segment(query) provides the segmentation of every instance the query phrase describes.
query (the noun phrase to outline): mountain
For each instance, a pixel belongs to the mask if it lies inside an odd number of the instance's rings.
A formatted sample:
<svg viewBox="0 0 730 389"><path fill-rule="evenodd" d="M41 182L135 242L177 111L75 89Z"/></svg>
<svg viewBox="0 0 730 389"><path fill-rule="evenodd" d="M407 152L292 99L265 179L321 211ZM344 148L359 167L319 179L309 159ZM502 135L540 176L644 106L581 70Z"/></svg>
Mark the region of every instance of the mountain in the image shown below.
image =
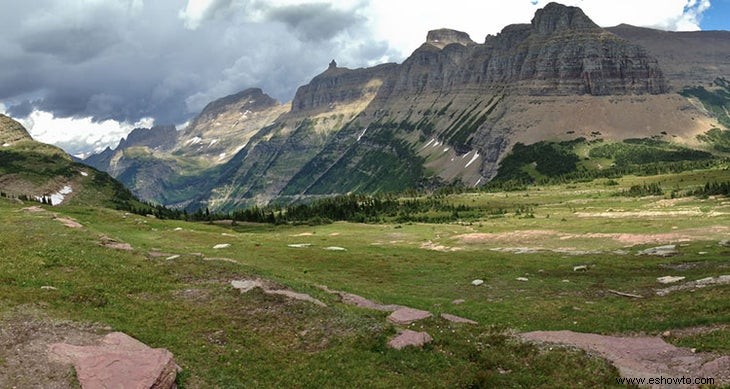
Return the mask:
<svg viewBox="0 0 730 389"><path fill-rule="evenodd" d="M93 204L125 209L141 205L127 189L108 174L74 161L72 157L58 147L34 141L22 125L8 116L0 114L0 187L0 191L3 197L27 199L42 199L51 200L53 205L64 204Z"/></svg>
<svg viewBox="0 0 730 389"><path fill-rule="evenodd" d="M487 36L482 44L474 41L466 33L447 29L429 31L425 42L401 64L383 64L371 68L347 69L332 61L326 70L298 90L291 104L280 104L258 89L249 89L213 102L179 134L171 150L134 147L105 151L109 167L99 166L124 182L140 197L176 207L226 210L249 205L291 201L336 193L393 191L458 182L471 186L481 186L497 175L501 161L517 143L530 144L544 140L656 138L697 146L697 136L721 125L712 110L707 110L702 100L679 92L696 78L727 75L724 60L711 52L712 44L694 48L693 60L671 62L673 56L694 39L670 39L664 43L671 48L661 52L646 33L631 33L634 29L624 26L615 27L616 32L599 27L578 8L552 3L537 11L531 23L506 26L497 36ZM697 70L698 64L720 63L714 73ZM714 77L701 80L710 84Z"/></svg>

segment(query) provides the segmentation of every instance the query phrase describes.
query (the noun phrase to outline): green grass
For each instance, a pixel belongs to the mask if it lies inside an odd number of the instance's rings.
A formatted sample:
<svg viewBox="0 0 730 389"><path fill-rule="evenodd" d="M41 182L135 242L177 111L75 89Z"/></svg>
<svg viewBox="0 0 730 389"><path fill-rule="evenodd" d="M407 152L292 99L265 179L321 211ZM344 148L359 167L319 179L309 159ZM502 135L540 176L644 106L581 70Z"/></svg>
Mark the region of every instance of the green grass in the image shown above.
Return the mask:
<svg viewBox="0 0 730 389"><path fill-rule="evenodd" d="M685 198L667 207L668 196L616 197L611 194L641 183L659 182L664 188L701 186L708 178L727 176L727 171L710 170L670 176L620 178L609 187L601 179L590 183L533 187L524 192L472 193L447 196L445 202L470 205L479 210L505 208L505 214L483 213L480 219L444 224L360 224L339 222L320 226L275 226L243 223L235 226L167 221L85 206L47 207L51 211L77 219L85 228L72 230L51 219L51 214L19 211L24 206L0 198L0 314L29 304L59 318L102 323L129 334L154 347L169 348L185 371L180 378L182 386L227 387L259 386L270 387L471 387L609 387L618 373L605 362L576 351L544 349L518 342L508 334L513 331L566 329L607 334L657 333L680 328L730 324L729 286L710 287L661 297L654 294L657 276L682 275L690 280L730 273L730 248L717 246L718 226L730 226L730 207L726 198ZM397 329L385 321L386 314L344 305L315 285L352 292L385 303L402 304L431 311L437 315L411 327L428 331L435 341L423 349L396 351L385 346ZM581 236L587 232L602 234L668 234L676 231L689 234L700 231L672 258L638 257L634 253L653 244L632 245L614 239ZM323 300L328 308L253 291L242 295L230 287L231 280L258 276ZM727 329L673 340L684 346L726 352L729 346ZM554 231L561 235L465 243L460 236L473 233L505 233L531 230ZM102 234L134 245L131 253L98 246ZM477 326L453 325L437 317L443 311L479 321ZM540 254L515 254L491 249L522 246L542 247ZM609 218L598 215L603 212L661 212L652 216ZM421 248L427 242L462 249L451 253ZM182 256L171 261L148 255L153 249ZM644 299L630 299L609 293L609 289L641 294ZM571 255L553 250L600 250L595 254ZM239 263L203 261L197 252L206 257L225 257ZM590 265L587 272L573 272L573 265ZM346 247L346 252L324 251L327 246ZM308 248L289 248L291 243L312 243ZM478 277L486 282L478 288L469 283ZM212 249L218 243L231 243L229 249ZM530 208L534 219L515 211ZM695 212L673 217L669 211ZM40 290L43 285L55 286L57 291ZM454 299L465 299L464 304L452 305ZM515 281L517 277L528 277L528 282Z"/></svg>

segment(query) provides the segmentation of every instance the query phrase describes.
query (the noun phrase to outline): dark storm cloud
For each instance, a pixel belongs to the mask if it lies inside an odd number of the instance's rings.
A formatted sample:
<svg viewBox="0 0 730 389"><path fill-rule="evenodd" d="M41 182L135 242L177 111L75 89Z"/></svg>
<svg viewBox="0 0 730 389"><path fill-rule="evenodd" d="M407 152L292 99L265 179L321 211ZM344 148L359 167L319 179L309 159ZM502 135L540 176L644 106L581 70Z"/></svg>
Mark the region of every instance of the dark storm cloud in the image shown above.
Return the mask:
<svg viewBox="0 0 730 389"><path fill-rule="evenodd" d="M187 120L212 100L251 87L259 87L280 101L289 101L298 87L326 68L329 61L335 57L341 65L353 67L366 66L374 59L393 54L385 43L370 39L363 19L356 9L343 11L327 4L314 4L274 7L263 1L216 0L203 12L193 16L185 14L185 2L128 0L93 2L77 0L38 0L31 2L13 2L0 0L3 4L0 21L0 100L12 115L22 116L34 108L51 112L58 117L92 117L98 121L109 119L132 122L144 117L154 117L158 123L180 123Z"/></svg>
<svg viewBox="0 0 730 389"><path fill-rule="evenodd" d="M270 20L283 22L292 29L300 36L307 40L314 41L326 40L347 29L352 26L357 26L363 22L363 18L352 13L341 10L334 9L331 4L321 3L314 3L310 4L304 4L281 7L270 10L267 15Z"/></svg>

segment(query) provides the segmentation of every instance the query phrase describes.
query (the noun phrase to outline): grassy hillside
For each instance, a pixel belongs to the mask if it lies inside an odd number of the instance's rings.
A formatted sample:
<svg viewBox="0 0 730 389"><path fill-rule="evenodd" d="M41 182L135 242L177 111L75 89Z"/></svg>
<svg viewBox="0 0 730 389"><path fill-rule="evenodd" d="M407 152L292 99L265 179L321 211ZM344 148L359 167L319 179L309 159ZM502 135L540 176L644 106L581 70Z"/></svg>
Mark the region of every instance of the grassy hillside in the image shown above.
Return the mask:
<svg viewBox="0 0 730 389"><path fill-rule="evenodd" d="M728 236L730 205L726 197L684 196L711 182L727 182L728 170L706 169L677 174L596 180L592 182L529 187L526 191L457 194L444 197L439 201L477 211L467 219L441 224L401 223L361 224L340 222L321 226L201 224L154 219L90 206L47 207L43 212L21 211L29 205L0 200L0 327L11 328L33 323L63 319L78 323L94 323L129 334L154 347L170 348L184 370L179 380L182 387L364 387L526 387L614 387L617 371L601 360L581 352L523 344L509 335L517 331L561 329L608 334L653 334L685 328L716 328L710 332L694 330L667 339L684 346L730 353L728 284L657 296L657 276L680 275L693 280L730 273L730 248L717 244ZM386 313L348 306L316 286L321 285L353 293L387 304L400 304L431 311L437 315L409 327L430 332L435 341L423 349L392 350L385 345L397 328L385 320ZM258 277L322 300L328 307L264 294L257 289L244 295L231 288L230 281ZM678 255L670 257L635 256L643 248L678 242ZM643 184L657 184L665 194L660 196L628 197L618 194ZM449 323L437 316L444 311L479 321L477 326ZM7 350L20 349L24 339L14 339L16 346L0 349L0 367L13 361ZM131 244L133 251L117 250L99 244L106 238ZM69 229L51 217L53 213L79 221L83 228ZM643 295L642 300L618 296L608 290ZM485 285L474 287L473 279L484 279ZM31 320L17 312L36 312ZM23 386L21 377L7 385ZM225 243L231 246L214 250L214 245ZM348 251L324 250L333 245ZM585 264L587 271L572 270Z"/></svg>

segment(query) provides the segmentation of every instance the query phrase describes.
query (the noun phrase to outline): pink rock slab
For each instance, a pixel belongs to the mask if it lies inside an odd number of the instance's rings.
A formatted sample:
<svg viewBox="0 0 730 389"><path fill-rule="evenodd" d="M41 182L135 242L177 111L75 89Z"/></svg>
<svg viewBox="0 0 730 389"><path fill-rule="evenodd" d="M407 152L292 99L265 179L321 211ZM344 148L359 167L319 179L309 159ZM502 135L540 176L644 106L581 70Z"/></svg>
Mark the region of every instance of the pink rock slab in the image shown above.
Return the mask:
<svg viewBox="0 0 730 389"><path fill-rule="evenodd" d="M440 316L444 319L448 321L456 323L473 324L478 324L477 322L469 319L446 313L442 313Z"/></svg>
<svg viewBox="0 0 730 389"><path fill-rule="evenodd" d="M179 367L174 362L172 353L165 349L154 349L121 332L113 332L103 338L100 345L94 346L80 346L58 343L49 346L49 357L53 360L65 363L72 363L75 367L78 379L83 389L131 389L167 389L174 388L177 371Z"/></svg>
<svg viewBox="0 0 730 389"><path fill-rule="evenodd" d="M418 332L410 330L405 330L390 340L387 344L392 348L399 350L409 346L420 347L432 341L432 337L426 332Z"/></svg>
<svg viewBox="0 0 730 389"><path fill-rule="evenodd" d="M426 311L412 308L406 308L408 307L398 309L391 313L386 319L395 324L402 325L407 325L419 320L425 319L431 317L431 313Z"/></svg>

